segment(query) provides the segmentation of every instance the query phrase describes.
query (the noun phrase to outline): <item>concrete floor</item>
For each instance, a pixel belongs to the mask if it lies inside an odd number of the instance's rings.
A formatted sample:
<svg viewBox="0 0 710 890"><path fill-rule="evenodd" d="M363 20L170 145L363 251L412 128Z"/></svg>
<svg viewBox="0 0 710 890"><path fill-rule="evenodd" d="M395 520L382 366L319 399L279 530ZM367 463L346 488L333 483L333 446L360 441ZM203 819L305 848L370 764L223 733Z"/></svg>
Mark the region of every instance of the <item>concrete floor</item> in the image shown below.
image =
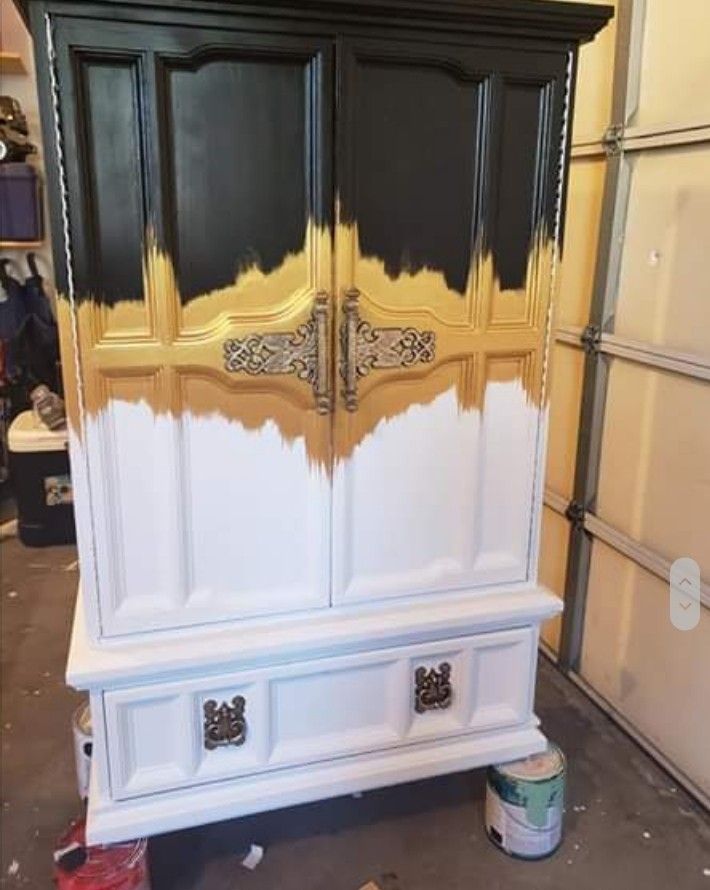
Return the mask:
<svg viewBox="0 0 710 890"><path fill-rule="evenodd" d="M325 802L160 837L151 842L153 890L356 890L371 880L382 890L556 890L572 886L576 890L670 890L710 889L710 818L574 687L542 661L536 707L548 735L562 746L569 760L566 835L561 851L545 862L528 863L511 860L491 846L482 825L484 774L478 771ZM62 677L77 578L75 549L68 547L28 551L14 538L0 544L2 584L2 886L49 889L53 842L70 818L81 812L74 781L70 717L81 696L65 688ZM255 872L240 866L240 856L252 841L266 847L265 859Z"/></svg>

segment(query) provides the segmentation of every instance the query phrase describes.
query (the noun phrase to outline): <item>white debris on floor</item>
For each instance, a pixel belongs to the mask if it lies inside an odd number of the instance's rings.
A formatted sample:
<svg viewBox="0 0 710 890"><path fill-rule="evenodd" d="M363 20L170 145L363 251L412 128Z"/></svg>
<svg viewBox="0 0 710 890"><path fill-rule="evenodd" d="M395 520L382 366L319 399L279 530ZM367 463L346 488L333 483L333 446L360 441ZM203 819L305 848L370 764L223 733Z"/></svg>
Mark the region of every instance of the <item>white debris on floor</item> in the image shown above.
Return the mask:
<svg viewBox="0 0 710 890"><path fill-rule="evenodd" d="M256 844L252 844L249 851L241 862L242 866L252 871L260 864L264 856L264 848Z"/></svg>

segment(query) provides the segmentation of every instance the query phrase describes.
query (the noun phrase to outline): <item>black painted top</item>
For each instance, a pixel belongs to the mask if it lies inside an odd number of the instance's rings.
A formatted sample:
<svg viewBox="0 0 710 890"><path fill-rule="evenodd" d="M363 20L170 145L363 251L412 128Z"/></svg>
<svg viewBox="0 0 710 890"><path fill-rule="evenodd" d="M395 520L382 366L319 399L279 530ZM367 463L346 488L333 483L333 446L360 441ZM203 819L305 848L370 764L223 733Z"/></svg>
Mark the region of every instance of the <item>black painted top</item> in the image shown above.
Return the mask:
<svg viewBox="0 0 710 890"><path fill-rule="evenodd" d="M463 295L477 256L490 255L501 287L512 292L524 287L535 239L554 237L565 96L576 42L589 38L612 16L610 7L532 0L318 0L250 0L31 0L35 41L46 40L43 12L57 13L54 31L71 219L76 295L109 305L125 300L143 300L144 234L149 228L174 265L184 302L232 284L243 269L254 266L267 274L303 250L309 225L331 230L337 198L341 221L357 225L360 255L379 261L390 278L427 269L441 272L449 288ZM145 54L153 52L158 63L155 79L144 77ZM58 284L63 290L62 248L58 240ZM52 101L44 72L42 105ZM106 24L113 14L122 20L118 31ZM405 40L392 40L394 28L406 36ZM40 74L47 54L39 51Z"/></svg>
<svg viewBox="0 0 710 890"><path fill-rule="evenodd" d="M572 3L553 0L298 0L292 3L285 0L182 0L95 0L91 3L78 3L74 0L50 0L45 5L59 10L64 6L129 6L160 8L181 8L196 11L224 11L229 9L250 15L297 17L381 21L390 18L405 20L413 27L440 28L473 28L479 32L542 35L552 39L566 39L582 42L590 41L614 15L613 6ZM35 0L13 0L23 16L27 21L29 8Z"/></svg>

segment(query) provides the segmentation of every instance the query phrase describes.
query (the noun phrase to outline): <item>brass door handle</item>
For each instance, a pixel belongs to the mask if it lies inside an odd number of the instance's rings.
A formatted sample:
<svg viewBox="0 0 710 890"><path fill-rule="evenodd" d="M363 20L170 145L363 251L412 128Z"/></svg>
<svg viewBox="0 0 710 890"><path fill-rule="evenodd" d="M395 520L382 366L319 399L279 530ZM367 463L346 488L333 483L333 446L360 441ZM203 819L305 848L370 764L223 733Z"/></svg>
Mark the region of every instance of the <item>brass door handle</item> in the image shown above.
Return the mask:
<svg viewBox="0 0 710 890"><path fill-rule="evenodd" d="M375 327L360 317L359 308L360 292L354 288L346 291L343 306L343 317L340 330L340 344L341 350L340 373L344 385L342 392L346 410L353 412L358 409L358 379L367 376L374 369L387 369L408 367L420 363L431 363L435 358L436 334L432 331L422 331L412 327Z"/></svg>
<svg viewBox="0 0 710 890"><path fill-rule="evenodd" d="M346 410L351 411L356 411L358 406L357 383L357 346L358 326L360 322L358 302L359 298L359 291L354 288L346 292L343 307L343 318L340 331L341 360L340 365L340 372L344 383L343 394Z"/></svg>
<svg viewBox="0 0 710 890"><path fill-rule="evenodd" d="M245 373L249 375L269 374L293 374L310 384L314 394L316 410L319 414L328 414L332 409L329 368L329 340L330 302L328 293L321 291L317 295L309 318L294 331L281 333L251 334L241 338L231 338L223 341L224 369L233 373Z"/></svg>
<svg viewBox="0 0 710 890"><path fill-rule="evenodd" d="M316 409L319 414L327 414L333 409L330 387L329 360L329 295L325 292L318 292L312 312L312 318L315 322L316 334L316 351L312 384L316 403Z"/></svg>

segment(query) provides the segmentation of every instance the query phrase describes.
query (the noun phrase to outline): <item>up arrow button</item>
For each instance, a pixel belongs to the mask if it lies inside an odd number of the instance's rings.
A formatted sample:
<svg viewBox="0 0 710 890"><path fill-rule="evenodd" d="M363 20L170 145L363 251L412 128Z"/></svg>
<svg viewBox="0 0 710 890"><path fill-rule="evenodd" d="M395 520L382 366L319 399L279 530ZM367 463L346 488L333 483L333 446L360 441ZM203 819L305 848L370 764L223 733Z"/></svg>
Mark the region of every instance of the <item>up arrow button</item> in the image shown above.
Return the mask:
<svg viewBox="0 0 710 890"><path fill-rule="evenodd" d="M675 628L682 631L688 631L694 629L700 621L700 570L698 565L691 557L681 557L672 564L670 571L670 619Z"/></svg>

